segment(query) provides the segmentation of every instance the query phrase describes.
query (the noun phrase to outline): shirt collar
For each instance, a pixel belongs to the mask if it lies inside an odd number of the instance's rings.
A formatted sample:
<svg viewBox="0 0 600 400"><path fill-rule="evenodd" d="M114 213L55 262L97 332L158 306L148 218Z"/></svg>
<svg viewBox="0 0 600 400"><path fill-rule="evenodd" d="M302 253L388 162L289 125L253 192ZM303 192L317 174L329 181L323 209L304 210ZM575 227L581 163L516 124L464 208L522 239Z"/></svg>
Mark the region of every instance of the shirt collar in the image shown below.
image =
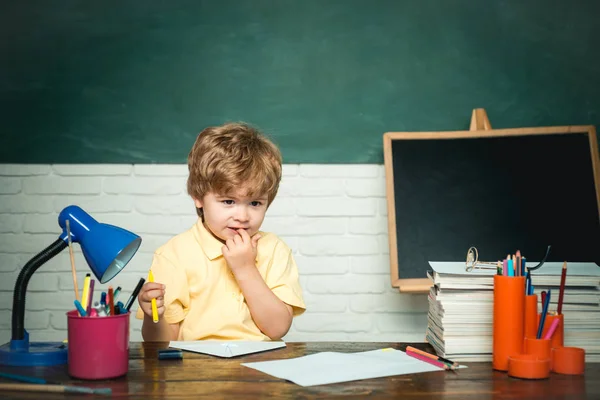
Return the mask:
<svg viewBox="0 0 600 400"><path fill-rule="evenodd" d="M211 261L223 255L222 250L223 243L221 242L212 235L203 224L201 218L199 218L194 228L195 237L198 243L203 250L205 254Z"/></svg>

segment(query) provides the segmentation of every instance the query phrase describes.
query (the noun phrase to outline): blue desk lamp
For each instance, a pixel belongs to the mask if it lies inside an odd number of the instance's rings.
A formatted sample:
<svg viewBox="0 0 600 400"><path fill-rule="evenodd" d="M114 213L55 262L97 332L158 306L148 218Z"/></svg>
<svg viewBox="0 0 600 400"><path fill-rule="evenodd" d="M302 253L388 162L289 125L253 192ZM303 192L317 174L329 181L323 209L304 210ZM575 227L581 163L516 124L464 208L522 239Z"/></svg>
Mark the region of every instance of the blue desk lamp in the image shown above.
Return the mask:
<svg viewBox="0 0 600 400"><path fill-rule="evenodd" d="M86 261L97 279L104 284L116 276L135 254L141 243L140 237L128 231L118 227L98 222L79 207L71 205L62 210L58 219L59 224L63 231L57 240L34 257L23 267L15 283L12 314L12 340L0 347L0 365L21 366L42 366L62 364L67 363L67 348L61 343L39 342L30 343L28 334L24 327L25 297L26 289L30 278L38 268L63 250L68 246L68 236L66 226L67 219L69 220L71 240L80 244Z"/></svg>

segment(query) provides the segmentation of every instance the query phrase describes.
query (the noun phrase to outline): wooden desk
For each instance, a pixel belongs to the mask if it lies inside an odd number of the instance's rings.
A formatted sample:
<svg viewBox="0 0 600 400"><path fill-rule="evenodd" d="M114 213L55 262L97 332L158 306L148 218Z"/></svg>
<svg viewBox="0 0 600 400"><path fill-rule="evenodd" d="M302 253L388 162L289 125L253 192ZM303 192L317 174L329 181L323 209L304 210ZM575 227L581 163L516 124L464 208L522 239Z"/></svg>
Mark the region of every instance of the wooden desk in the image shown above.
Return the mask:
<svg viewBox="0 0 600 400"><path fill-rule="evenodd" d="M552 374L549 379L537 381L520 380L508 377L506 373L493 371L490 363L466 363L470 367L455 373L442 371L309 387L303 387L239 365L244 362L292 358L324 351L355 352L390 347L403 350L409 345L431 351L428 344L323 342L287 343L287 348L230 359L223 359L195 353L184 353L184 360L157 360L157 349L167 347L167 343L131 343L129 371L125 377L106 381L85 381L69 379L66 366L36 368L0 367L1 372L32 375L67 384L112 388L114 398L133 398L146 400L153 398L196 398L200 397L253 399L270 398L285 398L298 399L336 397L363 397L414 399L545 399L600 399L600 364L587 364L585 376L571 376ZM1 392L0 398L52 399L64 396L21 392ZM78 396L65 395L72 400Z"/></svg>

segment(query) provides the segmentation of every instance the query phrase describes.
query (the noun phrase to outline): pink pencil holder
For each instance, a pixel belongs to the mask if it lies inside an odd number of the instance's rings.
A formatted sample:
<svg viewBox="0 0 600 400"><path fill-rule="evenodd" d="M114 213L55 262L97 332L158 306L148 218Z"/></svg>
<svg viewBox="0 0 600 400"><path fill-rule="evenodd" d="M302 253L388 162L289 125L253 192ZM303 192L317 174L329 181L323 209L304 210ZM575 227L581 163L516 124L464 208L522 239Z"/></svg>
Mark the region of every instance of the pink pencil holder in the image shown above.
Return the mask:
<svg viewBox="0 0 600 400"><path fill-rule="evenodd" d="M128 372L129 356L129 321L130 313L119 315L103 317L79 317L77 310L67 312L68 322L68 373L73 377L81 379L96 380L114 378L124 375Z"/></svg>

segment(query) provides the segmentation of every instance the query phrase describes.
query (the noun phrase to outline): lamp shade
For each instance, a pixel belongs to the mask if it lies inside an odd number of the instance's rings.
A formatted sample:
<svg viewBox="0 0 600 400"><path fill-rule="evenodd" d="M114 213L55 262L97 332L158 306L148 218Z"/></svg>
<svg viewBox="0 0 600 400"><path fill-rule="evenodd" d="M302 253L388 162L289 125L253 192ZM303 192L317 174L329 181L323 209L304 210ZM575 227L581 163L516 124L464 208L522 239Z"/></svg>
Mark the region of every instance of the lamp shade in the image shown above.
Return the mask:
<svg viewBox="0 0 600 400"><path fill-rule="evenodd" d="M141 244L141 238L133 233L119 227L98 222L78 206L71 205L63 209L59 215L58 221L63 231L60 238L67 242L68 238L66 227L66 222L68 218L72 241L80 244L85 258L90 268L98 280L103 284L111 280L131 259Z"/></svg>

